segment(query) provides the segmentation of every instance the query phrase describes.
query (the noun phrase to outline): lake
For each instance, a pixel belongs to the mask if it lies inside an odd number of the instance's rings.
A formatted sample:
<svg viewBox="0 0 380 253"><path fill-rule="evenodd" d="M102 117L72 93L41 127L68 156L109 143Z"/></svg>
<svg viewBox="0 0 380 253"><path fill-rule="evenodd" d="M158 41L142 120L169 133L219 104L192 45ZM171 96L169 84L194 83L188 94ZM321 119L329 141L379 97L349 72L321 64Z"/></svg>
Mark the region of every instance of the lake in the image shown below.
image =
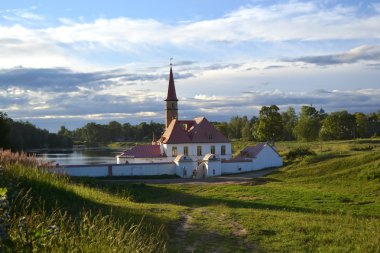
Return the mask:
<svg viewBox="0 0 380 253"><path fill-rule="evenodd" d="M122 150L109 149L105 148L76 148L74 149L60 149L48 150L44 149L40 150L29 150L28 153L34 153L38 159L43 159L46 161L52 161L61 165L81 165L104 164L116 164L116 155L120 154Z"/></svg>

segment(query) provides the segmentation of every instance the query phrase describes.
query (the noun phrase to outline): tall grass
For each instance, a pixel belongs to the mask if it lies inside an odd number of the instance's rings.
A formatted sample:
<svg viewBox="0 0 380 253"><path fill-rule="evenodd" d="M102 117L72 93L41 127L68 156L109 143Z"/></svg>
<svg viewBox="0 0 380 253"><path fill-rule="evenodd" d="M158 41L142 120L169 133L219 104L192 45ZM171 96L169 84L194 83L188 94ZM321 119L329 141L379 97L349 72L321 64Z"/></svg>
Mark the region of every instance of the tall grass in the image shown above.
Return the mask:
<svg viewBox="0 0 380 253"><path fill-rule="evenodd" d="M77 186L72 185L67 176L50 173L53 168L50 164L39 161L34 157L26 154L0 150L0 160L1 170L0 187L6 187L6 195L2 197L0 205L0 252L167 252L166 242L162 239L163 233L163 227L159 227L153 232L150 223L140 219L137 223L135 217L119 219L110 213L106 214L101 211L91 211L103 209L99 208L86 209L83 205L87 201L76 196L74 190ZM62 199L68 198L67 203ZM93 195L97 190L92 190Z"/></svg>

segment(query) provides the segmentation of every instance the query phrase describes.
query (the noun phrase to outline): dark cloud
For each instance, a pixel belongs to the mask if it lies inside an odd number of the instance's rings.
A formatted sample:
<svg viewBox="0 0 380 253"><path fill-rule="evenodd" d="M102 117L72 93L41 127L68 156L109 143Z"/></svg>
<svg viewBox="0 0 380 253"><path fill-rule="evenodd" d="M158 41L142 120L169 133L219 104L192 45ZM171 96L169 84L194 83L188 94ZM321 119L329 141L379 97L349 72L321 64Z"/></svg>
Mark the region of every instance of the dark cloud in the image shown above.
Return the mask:
<svg viewBox="0 0 380 253"><path fill-rule="evenodd" d="M346 64L350 64L355 63L361 61L380 61L380 45L365 45L358 47L344 53L338 54L325 55L315 56L306 56L297 58L289 59L284 59L284 61L293 62L302 62L314 64L323 66L328 65Z"/></svg>
<svg viewBox="0 0 380 253"><path fill-rule="evenodd" d="M96 88L116 83L113 79L117 78L121 81L127 82L163 80L167 78L167 74L134 74L128 73L121 69L116 69L108 71L96 72L77 72L64 68L37 69L25 68L14 68L12 69L0 70L0 88L17 87L28 89L34 89L47 91L60 92L76 91L80 87ZM193 74L189 73L175 73L175 79L184 79L193 77Z"/></svg>
<svg viewBox="0 0 380 253"><path fill-rule="evenodd" d="M214 64L201 68L204 70L216 70L229 68L231 69L235 69L241 66L243 64Z"/></svg>
<svg viewBox="0 0 380 253"><path fill-rule="evenodd" d="M106 80L115 76L113 75L100 72L90 73L82 73L74 72L68 69L63 68L41 69L17 68L6 70L0 70L0 87L19 87L29 89L42 89L46 91L55 91L60 92L77 90L78 86L86 86L95 85L93 86L103 85Z"/></svg>
<svg viewBox="0 0 380 253"><path fill-rule="evenodd" d="M191 65L196 63L196 61L185 60L183 61L176 61L172 64L175 66L184 66Z"/></svg>
<svg viewBox="0 0 380 253"><path fill-rule="evenodd" d="M269 65L271 66L267 66L263 69L267 70L270 69L274 69L285 68L285 66L279 65Z"/></svg>

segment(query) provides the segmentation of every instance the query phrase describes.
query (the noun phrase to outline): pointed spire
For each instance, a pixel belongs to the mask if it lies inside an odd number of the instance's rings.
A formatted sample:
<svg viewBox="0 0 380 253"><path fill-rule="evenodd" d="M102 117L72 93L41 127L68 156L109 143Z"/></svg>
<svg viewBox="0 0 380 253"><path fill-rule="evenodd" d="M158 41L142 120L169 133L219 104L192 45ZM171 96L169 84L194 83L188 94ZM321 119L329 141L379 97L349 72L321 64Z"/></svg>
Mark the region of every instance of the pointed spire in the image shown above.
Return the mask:
<svg viewBox="0 0 380 253"><path fill-rule="evenodd" d="M176 92L175 87L173 74L172 70L172 66L170 66L169 83L167 97L165 100L166 101L178 101L177 97L176 96Z"/></svg>

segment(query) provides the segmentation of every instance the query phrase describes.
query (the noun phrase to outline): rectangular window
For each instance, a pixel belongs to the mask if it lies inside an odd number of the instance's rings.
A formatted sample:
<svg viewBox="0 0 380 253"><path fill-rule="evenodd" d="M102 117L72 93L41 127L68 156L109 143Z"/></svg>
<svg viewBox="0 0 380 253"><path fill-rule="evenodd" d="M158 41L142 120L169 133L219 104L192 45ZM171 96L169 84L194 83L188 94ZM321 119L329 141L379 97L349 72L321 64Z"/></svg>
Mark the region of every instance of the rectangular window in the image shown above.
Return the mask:
<svg viewBox="0 0 380 253"><path fill-rule="evenodd" d="M202 156L202 146L197 146L197 156Z"/></svg>
<svg viewBox="0 0 380 253"><path fill-rule="evenodd" d="M188 147L186 146L185 145L183 151L184 155L186 155L187 157L188 153Z"/></svg>
<svg viewBox="0 0 380 253"><path fill-rule="evenodd" d="M226 150L225 145L222 145L221 148L221 155L225 155L226 154Z"/></svg>
<svg viewBox="0 0 380 253"><path fill-rule="evenodd" d="M211 154L215 154L215 146L211 146Z"/></svg>
<svg viewBox="0 0 380 253"><path fill-rule="evenodd" d="M172 148L172 156L175 157L177 156L177 148L178 147L174 146Z"/></svg>

